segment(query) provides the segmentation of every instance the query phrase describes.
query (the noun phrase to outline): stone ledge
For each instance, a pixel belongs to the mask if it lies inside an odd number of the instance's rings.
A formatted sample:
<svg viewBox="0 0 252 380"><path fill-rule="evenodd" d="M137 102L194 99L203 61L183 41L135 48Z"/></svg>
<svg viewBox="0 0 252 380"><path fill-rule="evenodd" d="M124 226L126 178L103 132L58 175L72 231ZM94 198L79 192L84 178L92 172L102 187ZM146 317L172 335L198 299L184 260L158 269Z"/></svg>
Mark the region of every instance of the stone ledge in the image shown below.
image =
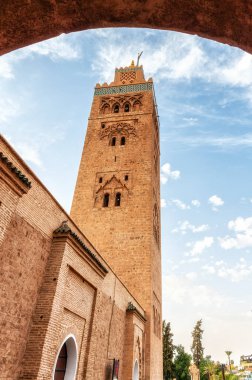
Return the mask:
<svg viewBox="0 0 252 380"><path fill-rule="evenodd" d="M66 221L64 222L63 222L61 226L54 231L54 237L60 236L64 236L66 237L70 236L80 248L83 253L83 251L85 252L85 256L88 256L89 260L91 260L94 265L102 272L103 276L105 276L108 272L108 271L105 267L99 260L94 253L90 250L76 233L71 230Z"/></svg>
<svg viewBox="0 0 252 380"><path fill-rule="evenodd" d="M136 314L138 318L139 318L145 322L147 321L144 315L141 313L140 312L130 301L128 304L128 306L126 310L127 313L132 313Z"/></svg>
<svg viewBox="0 0 252 380"><path fill-rule="evenodd" d="M0 176L20 197L24 194L26 194L31 187L31 181L15 166L14 166L12 162L8 160L8 159L1 151L0 154Z"/></svg>

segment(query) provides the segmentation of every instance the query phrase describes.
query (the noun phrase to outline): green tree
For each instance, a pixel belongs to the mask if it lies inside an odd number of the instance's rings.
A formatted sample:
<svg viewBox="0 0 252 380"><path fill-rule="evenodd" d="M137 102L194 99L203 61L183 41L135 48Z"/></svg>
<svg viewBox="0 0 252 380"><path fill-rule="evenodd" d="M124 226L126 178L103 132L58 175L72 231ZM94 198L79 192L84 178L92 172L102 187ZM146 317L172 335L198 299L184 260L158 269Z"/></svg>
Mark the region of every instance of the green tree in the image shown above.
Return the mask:
<svg viewBox="0 0 252 380"><path fill-rule="evenodd" d="M232 351L225 351L225 352L228 357L229 367L231 373L231 364L230 357L232 353Z"/></svg>
<svg viewBox="0 0 252 380"><path fill-rule="evenodd" d="M208 360L205 365L203 372L204 374L208 376L208 380L216 380L217 377L216 372L217 369L215 363L213 361L209 360Z"/></svg>
<svg viewBox="0 0 252 380"><path fill-rule="evenodd" d="M199 371L200 369L200 379L203 380L209 380L208 374L206 373L205 369L211 361L211 357L212 356L208 355L207 356L202 358L200 362Z"/></svg>
<svg viewBox="0 0 252 380"><path fill-rule="evenodd" d="M163 330L163 376L164 380L168 380L172 378L173 376L173 359L175 347L173 344L173 335L171 331L171 329L170 322L166 323L166 321L163 321L163 326L162 324Z"/></svg>
<svg viewBox="0 0 252 380"><path fill-rule="evenodd" d="M196 364L199 369L200 366L200 362L202 361L203 357L204 349L202 345L202 336L203 332L202 327L202 319L197 321L192 333L193 342L192 343L191 349L193 356L193 360L195 364Z"/></svg>
<svg viewBox="0 0 252 380"><path fill-rule="evenodd" d="M190 354L186 353L183 346L181 345L180 345L176 347L176 353L174 361L174 374L177 380L190 380L189 369L190 364L192 358Z"/></svg>

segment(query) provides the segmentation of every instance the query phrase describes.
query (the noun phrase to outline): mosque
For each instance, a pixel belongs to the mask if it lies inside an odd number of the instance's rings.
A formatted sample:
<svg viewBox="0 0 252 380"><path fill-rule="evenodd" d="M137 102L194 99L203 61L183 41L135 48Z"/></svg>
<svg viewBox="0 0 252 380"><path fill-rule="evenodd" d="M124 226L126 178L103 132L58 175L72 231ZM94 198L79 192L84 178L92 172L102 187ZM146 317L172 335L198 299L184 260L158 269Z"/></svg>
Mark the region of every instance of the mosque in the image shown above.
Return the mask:
<svg viewBox="0 0 252 380"><path fill-rule="evenodd" d="M153 83L152 79L145 80L143 67L132 62L130 66L116 69L113 83L96 84L70 215L66 213L57 201L2 135L0 139L0 244L1 274L0 278L1 330L1 380L159 380L163 379L162 366L162 333L160 222L160 199L159 124Z"/></svg>

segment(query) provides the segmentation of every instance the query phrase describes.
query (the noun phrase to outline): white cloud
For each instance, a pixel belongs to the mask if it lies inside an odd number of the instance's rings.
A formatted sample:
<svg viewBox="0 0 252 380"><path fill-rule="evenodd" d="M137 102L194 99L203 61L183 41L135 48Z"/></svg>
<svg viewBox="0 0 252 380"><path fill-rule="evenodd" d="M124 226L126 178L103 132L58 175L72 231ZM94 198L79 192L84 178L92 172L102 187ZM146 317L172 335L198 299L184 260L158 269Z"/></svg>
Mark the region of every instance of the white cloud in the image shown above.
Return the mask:
<svg viewBox="0 0 252 380"><path fill-rule="evenodd" d="M118 31L114 34L109 30L100 34L100 41L97 48L97 58L92 65L92 69L98 73L103 81L110 82L113 77L113 66L119 67L124 66L132 60L132 53L136 56L138 51L145 51L140 61L144 65L147 76L155 76L155 81L166 79L178 81L179 80L190 80L194 78L198 78L205 81L225 85L242 87L246 90L245 95L248 101L252 100L252 56L245 52L227 46L224 53L220 45L216 45L216 49L219 49L217 57L215 49L207 49L206 44L199 37L182 34L174 34L173 32L159 33L159 39L153 44L151 39L138 39L139 31L134 31L122 41L122 32ZM147 36L148 31L141 32ZM212 45L216 44L212 41Z"/></svg>
<svg viewBox="0 0 252 380"><path fill-rule="evenodd" d="M188 280L193 281L198 277L198 274L195 272L189 272L185 274L185 276Z"/></svg>
<svg viewBox="0 0 252 380"><path fill-rule="evenodd" d="M167 205L167 204L166 200L162 198L161 201L161 208L165 208Z"/></svg>
<svg viewBox="0 0 252 380"><path fill-rule="evenodd" d="M200 207L201 204L199 200L194 199L194 200L191 201L191 204L196 207L198 207L196 208Z"/></svg>
<svg viewBox="0 0 252 380"><path fill-rule="evenodd" d="M81 46L77 41L75 37L71 36L61 35L61 36L37 43L29 46L10 53L7 55L0 57L0 77L7 79L11 79L15 77L14 68L16 62L26 59L35 55L46 56L53 61L66 60L73 60L77 59L81 57Z"/></svg>
<svg viewBox="0 0 252 380"><path fill-rule="evenodd" d="M7 79L11 79L15 77L14 76L13 69L11 64L8 60L8 56L2 56L4 57L0 57L0 77Z"/></svg>
<svg viewBox="0 0 252 380"><path fill-rule="evenodd" d="M48 56L52 60L74 60L80 58L81 54L80 48L78 44L74 43L73 39L71 39L67 36L61 35L62 36L38 43L31 45L25 49L25 54L33 53L44 56Z"/></svg>
<svg viewBox="0 0 252 380"><path fill-rule="evenodd" d="M187 247L189 247L191 248L189 252L187 254L188 256L192 256L192 257L201 255L203 252L204 251L209 248L213 245L214 239L213 237L207 237L209 236L205 237L201 240L199 240L193 243L187 243Z"/></svg>
<svg viewBox="0 0 252 380"><path fill-rule="evenodd" d="M221 308L225 302L225 297L221 296L220 293L215 291L206 285L202 284L193 283L192 280L195 280L196 276L191 273L189 273L184 276L179 276L174 274L166 276L163 280L164 284L164 289L169 289L169 292L168 292L170 300L175 304L186 304L195 307L208 307L214 304L216 308Z"/></svg>
<svg viewBox="0 0 252 380"><path fill-rule="evenodd" d="M250 54L243 52L243 53L234 59L231 64L226 67L223 67L220 73L220 81L225 82L232 85L233 86L248 86L252 84L252 57Z"/></svg>
<svg viewBox="0 0 252 380"><path fill-rule="evenodd" d="M171 165L168 163L164 163L166 164L162 165L161 170L160 179L162 184L166 184L169 179L176 180L180 178L180 171L171 169Z"/></svg>
<svg viewBox="0 0 252 380"><path fill-rule="evenodd" d="M0 123L6 123L10 121L10 120L14 118L21 112L19 103L17 99L10 99L12 98L5 96L7 97L0 97Z"/></svg>
<svg viewBox="0 0 252 380"><path fill-rule="evenodd" d="M177 207L177 208L181 210L185 210L190 209L190 206L185 204L185 203L178 199L173 199L168 202L169 205L173 205Z"/></svg>
<svg viewBox="0 0 252 380"><path fill-rule="evenodd" d="M188 223L190 222L186 220L186 221L181 222L177 223L179 224L177 228L173 229L172 233L173 231L174 233L178 232L182 232L180 233L185 234L188 232L186 231L192 231L190 232L197 233L207 231L209 228L210 227L206 224L204 224L196 226L192 224Z"/></svg>
<svg viewBox="0 0 252 380"><path fill-rule="evenodd" d="M40 167L44 166L43 165L40 157L39 150L35 146L28 143L23 142L21 143L17 143L15 146L15 147L24 160L34 164Z"/></svg>
<svg viewBox="0 0 252 380"><path fill-rule="evenodd" d="M249 265L244 258L241 258L238 263L232 266L228 264L221 260L211 265L206 265L201 268L207 273L210 274L214 274L221 278L224 278L231 281L232 282L239 282L249 277L252 277L252 265Z"/></svg>
<svg viewBox="0 0 252 380"><path fill-rule="evenodd" d="M235 232L239 232L252 233L252 217L245 218L241 217L239 217L234 220L229 221L228 226L229 229L235 231Z"/></svg>
<svg viewBox="0 0 252 380"><path fill-rule="evenodd" d="M208 201L212 206L212 210L214 211L218 211L218 208L222 206L223 206L224 202L219 196L215 195L214 195L210 197Z"/></svg>
<svg viewBox="0 0 252 380"><path fill-rule="evenodd" d="M204 265L202 268L209 274L215 274L216 272L216 270L214 266L212 265Z"/></svg>
<svg viewBox="0 0 252 380"><path fill-rule="evenodd" d="M252 133L245 133L247 134L242 134L235 136L213 136L204 134L200 135L186 136L180 136L180 135L172 137L174 141L185 144L188 146L194 147L211 146L216 147L220 149L232 149L242 147L252 147ZM163 137L164 142L168 137ZM252 97L251 99L251 105L252 103ZM168 136L169 140L171 138Z"/></svg>
<svg viewBox="0 0 252 380"><path fill-rule="evenodd" d="M226 250L233 249L242 249L252 247L252 217L245 218L241 217L239 217L234 220L229 221L228 224L228 228L230 231L234 231L235 235L233 236L228 235L224 237L220 237L219 240L220 247Z"/></svg>

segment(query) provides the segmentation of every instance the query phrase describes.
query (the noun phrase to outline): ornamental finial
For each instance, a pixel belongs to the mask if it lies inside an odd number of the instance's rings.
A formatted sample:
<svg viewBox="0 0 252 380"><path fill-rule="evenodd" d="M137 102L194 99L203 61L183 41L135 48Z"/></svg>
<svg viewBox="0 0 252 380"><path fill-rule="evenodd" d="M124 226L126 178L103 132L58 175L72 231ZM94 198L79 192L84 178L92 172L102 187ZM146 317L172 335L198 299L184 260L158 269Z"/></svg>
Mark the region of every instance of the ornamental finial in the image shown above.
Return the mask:
<svg viewBox="0 0 252 380"><path fill-rule="evenodd" d="M140 58L143 53L143 51L140 53L138 53L137 64L137 66L139 66L139 62Z"/></svg>

